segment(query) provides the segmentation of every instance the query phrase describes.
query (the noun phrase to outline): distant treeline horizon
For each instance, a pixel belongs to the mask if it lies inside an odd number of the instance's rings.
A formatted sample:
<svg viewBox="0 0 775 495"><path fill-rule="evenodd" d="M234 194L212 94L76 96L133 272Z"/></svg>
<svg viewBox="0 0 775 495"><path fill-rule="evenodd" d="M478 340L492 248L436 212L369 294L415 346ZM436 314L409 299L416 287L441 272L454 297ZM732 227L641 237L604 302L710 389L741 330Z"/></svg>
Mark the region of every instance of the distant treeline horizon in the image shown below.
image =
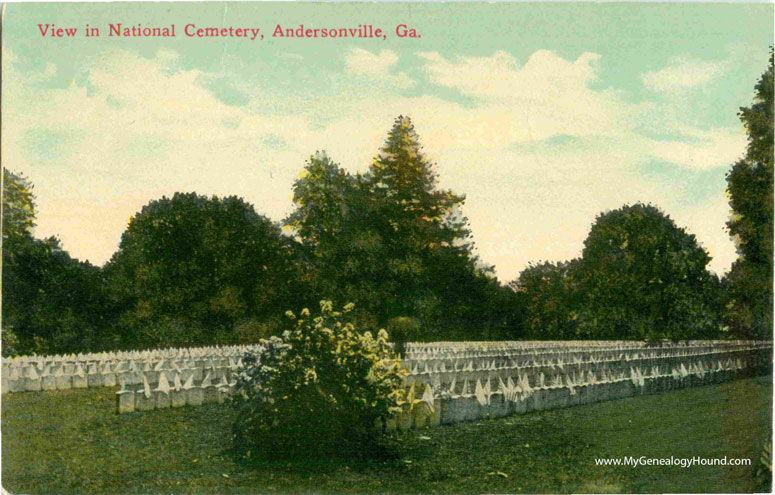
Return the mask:
<svg viewBox="0 0 775 495"><path fill-rule="evenodd" d="M757 85L754 102L738 114L750 137L745 157L732 165L727 175L727 194L734 214L726 225L738 248L738 258L722 278L707 270L710 257L694 237L655 205L637 203L600 213L593 222L580 257L568 261L530 263L516 279L503 284L477 256L467 217L463 216L464 195L438 188L436 167L425 156L410 118L399 115L366 174L349 174L323 152L312 154L293 188L294 211L281 222L273 222L240 197L179 193L151 201L132 217L116 252L102 268L70 257L57 238L37 239L32 235L36 212L31 182L3 167L3 271L2 344L4 356L177 346L253 343L286 330L285 311L317 306L321 299L332 300L336 308L352 302L358 331L385 329L397 341L507 340L669 340L732 338L772 339L773 183L773 56Z"/></svg>

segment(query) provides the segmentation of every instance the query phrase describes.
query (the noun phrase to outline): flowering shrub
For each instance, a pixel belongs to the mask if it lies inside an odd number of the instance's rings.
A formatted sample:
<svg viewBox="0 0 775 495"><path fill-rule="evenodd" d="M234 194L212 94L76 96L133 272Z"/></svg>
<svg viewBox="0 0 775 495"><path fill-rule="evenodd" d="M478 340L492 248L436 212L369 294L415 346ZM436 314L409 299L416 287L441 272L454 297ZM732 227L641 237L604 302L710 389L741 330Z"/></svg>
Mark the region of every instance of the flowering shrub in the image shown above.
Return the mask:
<svg viewBox="0 0 775 495"><path fill-rule="evenodd" d="M243 359L244 366L237 380L237 398L238 414L234 426L235 446L245 455L305 455L347 450L360 450L373 444L379 431L375 424L397 411L397 402L403 398L402 379L406 372L390 349L386 331L380 330L375 338L370 332L360 333L348 321L353 305L349 304L340 312L334 311L330 301L321 301L321 314L313 318L306 308L298 316L289 311L285 314L295 323L293 330L284 332L281 338L275 337L262 341L263 350L258 354L248 354Z"/></svg>

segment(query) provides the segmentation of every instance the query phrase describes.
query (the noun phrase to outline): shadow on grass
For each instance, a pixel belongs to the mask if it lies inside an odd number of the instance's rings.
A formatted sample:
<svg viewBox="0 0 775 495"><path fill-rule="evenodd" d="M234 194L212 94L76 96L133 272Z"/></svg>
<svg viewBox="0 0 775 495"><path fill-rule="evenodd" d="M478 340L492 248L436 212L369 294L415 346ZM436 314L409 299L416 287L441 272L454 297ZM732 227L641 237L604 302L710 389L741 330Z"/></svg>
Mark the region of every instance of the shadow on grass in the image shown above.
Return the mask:
<svg viewBox="0 0 775 495"><path fill-rule="evenodd" d="M343 441L338 448L323 448L319 445L311 445L293 450L247 451L234 445L224 450L223 454L229 456L237 466L250 470L264 470L269 469L277 471L304 475L332 473L346 466L355 470L367 469L392 465L399 466L402 457L407 449L401 443L401 438L395 435L385 435L377 441L364 445L357 445Z"/></svg>

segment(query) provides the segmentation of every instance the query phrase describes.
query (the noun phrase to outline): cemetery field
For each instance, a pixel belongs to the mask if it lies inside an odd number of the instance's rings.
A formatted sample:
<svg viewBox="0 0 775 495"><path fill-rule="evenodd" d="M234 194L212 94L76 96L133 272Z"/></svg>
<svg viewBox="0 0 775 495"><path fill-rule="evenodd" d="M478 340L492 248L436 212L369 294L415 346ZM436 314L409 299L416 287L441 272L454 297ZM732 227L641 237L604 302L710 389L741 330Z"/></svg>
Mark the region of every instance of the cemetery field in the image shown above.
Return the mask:
<svg viewBox="0 0 775 495"><path fill-rule="evenodd" d="M234 415L229 404L217 404L117 415L115 411L115 389L103 388L9 394L2 398L2 484L11 493L190 493L323 492L337 493L524 492L753 492L767 489L756 482L754 473L770 427L772 386L770 377L760 377L614 401L402 433L391 460L360 462L331 459L313 464L306 462L247 465L236 462L230 453L230 430ZM596 467L594 459L621 456L658 458L681 457L722 457L754 459L751 466Z"/></svg>

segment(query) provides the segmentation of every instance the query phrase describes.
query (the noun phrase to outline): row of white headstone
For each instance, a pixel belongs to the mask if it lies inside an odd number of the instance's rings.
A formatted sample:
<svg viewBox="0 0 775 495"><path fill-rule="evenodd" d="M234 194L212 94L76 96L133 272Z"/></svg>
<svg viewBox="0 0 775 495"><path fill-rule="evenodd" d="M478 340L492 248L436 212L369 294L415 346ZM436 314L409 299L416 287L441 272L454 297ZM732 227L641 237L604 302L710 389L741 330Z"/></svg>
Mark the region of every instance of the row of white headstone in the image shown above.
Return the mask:
<svg viewBox="0 0 775 495"><path fill-rule="evenodd" d="M42 356L25 356L2 360L2 393L109 386L114 386L122 382L135 384L139 373L145 373L152 383L158 382L158 375L165 372L171 380L174 373L182 374L184 381L192 374L196 380L202 380L206 372L210 371L219 378L221 374L237 369L242 366L242 357L247 351L260 352L261 345L246 346L210 347L173 349L161 349L149 351L121 351L112 353Z"/></svg>
<svg viewBox="0 0 775 495"><path fill-rule="evenodd" d="M758 368L772 361L772 341L696 341L652 347L636 342L586 342L494 342L410 344L405 364L409 370L405 386L429 391L435 401L465 401L473 397L480 401L482 395L527 400L534 391L563 390L575 397L574 390L609 390L614 384L629 381L635 384L658 383L667 376L682 384L695 382L693 377L701 377L699 383L705 383L712 376L731 376L743 370ZM3 392L32 391L121 385L117 397L117 411L122 412L199 404L225 400L234 390L235 379L245 352L260 352L262 346L256 345L92 354L69 356L36 356L3 360Z"/></svg>
<svg viewBox="0 0 775 495"><path fill-rule="evenodd" d="M672 376L676 378L682 378L693 374L702 375L719 371L733 371L751 368L761 368L772 353L766 351L753 354L749 353L714 360L708 359L700 359L683 362L674 367L667 363L656 363L644 366L636 365L626 368L608 369L601 367L595 370L586 370L574 368L558 369L553 373L545 374L541 371L531 373L527 370L503 370L499 373L488 372L455 374L451 373L435 375L407 381L407 385L417 387L430 385L435 392L450 395L462 395L473 394L474 384L482 384L488 390L507 390L506 385L513 383L525 390L536 388L566 386L571 388L581 385L592 385L628 379L634 377Z"/></svg>
<svg viewBox="0 0 775 495"><path fill-rule="evenodd" d="M727 349L677 358L669 353L659 358L652 357L622 362L598 362L591 370L589 360L550 369L554 372L545 374L546 366L493 369L489 366L478 370L442 371L409 375L406 384L409 390L408 410L384 423L387 429L401 424L414 426L418 424L447 423L498 415L505 411L520 412L553 408L625 397L637 393L654 393L665 390L728 380L744 372L760 369L772 362L772 346L761 345L743 349ZM152 375L137 373L133 381L125 383L117 394L117 409L120 413L223 401L234 392L236 369L227 368L219 375L207 372L202 382L193 375L185 376L181 373ZM424 403L426 412L433 411L424 421L421 413L412 406ZM160 379L154 383L154 376Z"/></svg>
<svg viewBox="0 0 775 495"><path fill-rule="evenodd" d="M526 376L519 376L514 380L510 377L505 381L499 378L496 386L489 380L476 380L473 385L466 380L460 389L453 384L436 392L431 384L411 386L408 400L402 404L403 411L378 425L387 430L417 428L428 425L451 424L523 413L567 407L623 398L643 394L651 394L688 387L719 383L765 369L772 364L772 349L765 348L748 356L716 362L716 366L709 366L702 362L680 365L672 369L655 367L649 370L642 370L636 366L631 368L628 373L621 373L601 379L587 375L567 375L562 379L554 380L550 383L530 383ZM421 397L415 390L423 390Z"/></svg>
<svg viewBox="0 0 775 495"><path fill-rule="evenodd" d="M409 344L404 359L408 369L412 369L416 364L457 361L478 363L492 361L524 363L529 362L567 364L582 361L638 359L642 357L671 355L680 356L724 350L747 349L772 346L771 341L690 341L678 344L666 343L656 346L640 342L625 341L603 342L596 341L546 342L463 342L416 344Z"/></svg>
<svg viewBox="0 0 775 495"><path fill-rule="evenodd" d="M234 376L230 377L225 373L220 375L220 379L208 370L200 381L195 381L195 377L192 373L183 381L180 373L175 373L171 381L167 377L167 373L159 373L158 382L152 385L145 373L139 373L134 384L123 383L116 395L116 405L118 414L139 411L147 411L157 409L164 409L172 407L197 406L213 402L224 402L234 391L236 384Z"/></svg>
<svg viewBox="0 0 775 495"><path fill-rule="evenodd" d="M705 346L710 347L736 345L748 346L753 342L769 342L767 341L735 340L696 340L673 342L668 341L653 343L638 341L570 340L557 341L462 341L419 343L408 343L405 350L409 354L432 354L454 352L483 353L489 352L520 351L528 352L583 348L590 349L652 349L662 347L690 347Z"/></svg>
<svg viewBox="0 0 775 495"><path fill-rule="evenodd" d="M747 349L722 349L715 351L678 356L668 353L626 360L611 359L598 361L581 360L563 364L530 362L524 365L515 365L511 362L503 362L499 365L493 361L483 360L477 364L470 362L466 365L461 365L457 362L447 368L446 363L437 361L432 368L426 364L422 367L416 365L404 379L407 386L417 383L430 384L436 389L443 385L447 385L453 382L460 384L464 381L508 379L508 377L525 376L535 384L571 376L583 376L598 377L603 380L610 376L626 374L633 368L645 370L660 369L678 369L682 366L686 367L699 366L711 369L720 366L728 366L730 361L755 355L760 352L771 353L771 348L763 347Z"/></svg>
<svg viewBox="0 0 775 495"><path fill-rule="evenodd" d="M726 381L771 359L771 355L764 354L717 362L715 367L709 367L701 362L671 369L655 367L644 371L635 365L628 372L598 378L593 374L565 375L564 379L554 379L549 382L538 381L532 385L526 375L508 379L464 381L458 389L455 382L437 391L430 385L410 385L409 400L403 404L404 411L392 418L388 418L382 426L387 429L404 429L428 425L447 424L539 410L559 408L627 397L645 393L655 393L690 386L695 386ZM196 406L211 402L223 402L234 393L235 382L224 375L216 382L209 373L197 384L191 375L184 384L177 373L170 384L165 374L161 374L159 384L153 385L141 374L142 382L139 386L123 386L116 394L117 412L122 413L186 406Z"/></svg>
<svg viewBox="0 0 775 495"><path fill-rule="evenodd" d="M669 349L656 351L625 354L621 353L598 356L591 355L582 350L575 353L553 359L537 359L533 357L529 359L520 359L509 357L497 358L493 357L481 358L437 358L421 360L404 360L404 364L411 374L417 374L453 371L474 371L526 367L555 367L562 368L566 366L593 365L612 363L624 363L639 361L672 359L681 360L697 356L721 355L729 353L744 352L766 347L751 346L744 348L695 348L689 352Z"/></svg>

